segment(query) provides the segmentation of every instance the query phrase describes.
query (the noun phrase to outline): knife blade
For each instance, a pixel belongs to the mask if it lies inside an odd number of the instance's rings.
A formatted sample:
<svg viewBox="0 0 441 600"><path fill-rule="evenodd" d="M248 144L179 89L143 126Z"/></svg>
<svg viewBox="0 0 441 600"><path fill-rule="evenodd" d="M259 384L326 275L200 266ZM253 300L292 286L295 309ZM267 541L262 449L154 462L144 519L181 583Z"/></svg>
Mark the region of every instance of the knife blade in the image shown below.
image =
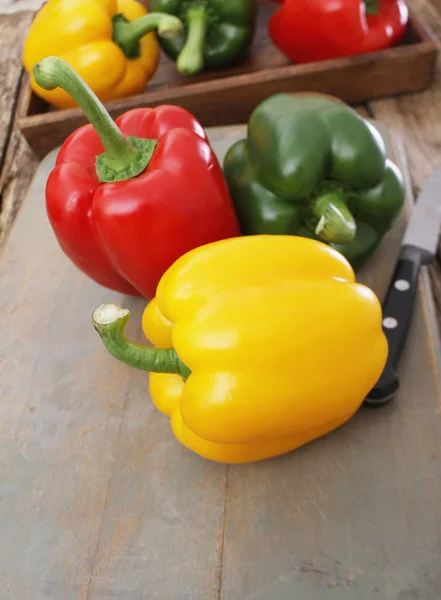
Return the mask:
<svg viewBox="0 0 441 600"><path fill-rule="evenodd" d="M422 266L430 264L434 259L436 255L441 226L441 167L434 171L425 183L414 207L401 244L399 257L382 308L383 317L382 326L388 342L389 348L386 365L380 378L365 400L365 404L371 406L383 405L393 399L399 388L399 380L396 372L400 356L405 343L411 319L417 290L419 273Z"/></svg>

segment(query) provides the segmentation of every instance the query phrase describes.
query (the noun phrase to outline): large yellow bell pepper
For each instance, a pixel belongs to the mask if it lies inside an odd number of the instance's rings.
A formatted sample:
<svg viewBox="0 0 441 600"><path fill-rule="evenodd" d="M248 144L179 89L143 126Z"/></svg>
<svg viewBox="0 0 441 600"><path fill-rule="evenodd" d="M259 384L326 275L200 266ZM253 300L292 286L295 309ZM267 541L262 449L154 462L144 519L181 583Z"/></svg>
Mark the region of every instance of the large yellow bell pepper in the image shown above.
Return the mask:
<svg viewBox="0 0 441 600"><path fill-rule="evenodd" d="M251 462L286 453L340 426L352 417L380 376L386 361L388 347L382 328L381 305L372 290L355 282L353 270L343 256L325 244L301 237L287 236L250 236L221 241L193 250L178 260L164 275L158 287L156 298L148 304L143 316L143 330L156 348L133 345L123 334L130 313L112 304L103 305L94 312L93 323L110 352L125 363L150 372L150 391L155 406L170 418L175 436L184 446L207 459L229 463Z"/></svg>
<svg viewBox="0 0 441 600"><path fill-rule="evenodd" d="M31 76L31 85L34 92L55 107L60 109L76 106L76 102L61 88L51 91L45 90L38 85L32 75L32 66L47 56L57 56L64 59L104 102L143 92L157 68L159 57L159 46L153 31L157 30L159 35L172 38L181 35L183 27L182 22L174 16L161 13L149 13L141 4L134 0L49 0L41 9L32 23L24 46L23 57L24 66Z"/></svg>

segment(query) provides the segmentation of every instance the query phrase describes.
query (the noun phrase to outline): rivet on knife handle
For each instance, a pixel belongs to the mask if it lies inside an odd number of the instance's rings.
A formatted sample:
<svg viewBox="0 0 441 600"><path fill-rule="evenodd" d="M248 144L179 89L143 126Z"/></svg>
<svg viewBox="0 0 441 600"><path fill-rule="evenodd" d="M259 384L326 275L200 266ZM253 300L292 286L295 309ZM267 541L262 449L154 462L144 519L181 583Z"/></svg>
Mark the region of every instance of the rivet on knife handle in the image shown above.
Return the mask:
<svg viewBox="0 0 441 600"><path fill-rule="evenodd" d="M383 404L391 400L399 388L399 382L396 372L399 359L408 331L414 304L418 283L418 276L421 265L425 258L419 249L408 247L404 247L397 263L390 287L383 305L383 330L387 338L389 346L389 353L385 368L378 382L366 398L365 403L371 405Z"/></svg>

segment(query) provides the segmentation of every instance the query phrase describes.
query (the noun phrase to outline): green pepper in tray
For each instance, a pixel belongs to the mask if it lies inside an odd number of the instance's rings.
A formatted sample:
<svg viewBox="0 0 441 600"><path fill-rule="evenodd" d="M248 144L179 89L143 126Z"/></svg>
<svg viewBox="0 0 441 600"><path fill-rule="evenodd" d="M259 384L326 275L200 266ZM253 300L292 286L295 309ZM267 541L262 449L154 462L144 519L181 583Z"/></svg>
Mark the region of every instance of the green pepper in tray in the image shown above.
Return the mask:
<svg viewBox="0 0 441 600"><path fill-rule="evenodd" d="M391 228L403 205L405 194L402 175L397 166L387 157L384 141L375 127L347 105L336 98L312 93L274 95L265 100L253 111L248 124L247 138L236 143L229 149L224 161L224 170L243 235L266 234L297 235L320 240L331 245L343 254L355 269L360 267L379 244L385 233Z"/></svg>
<svg viewBox="0 0 441 600"><path fill-rule="evenodd" d="M243 58L254 34L256 15L256 0L152 0L151 7L153 12L168 13L179 17L184 24L184 33L176 39L158 39L165 53L176 62L178 71L185 75L192 75L201 71L205 68L218 68L228 66Z"/></svg>

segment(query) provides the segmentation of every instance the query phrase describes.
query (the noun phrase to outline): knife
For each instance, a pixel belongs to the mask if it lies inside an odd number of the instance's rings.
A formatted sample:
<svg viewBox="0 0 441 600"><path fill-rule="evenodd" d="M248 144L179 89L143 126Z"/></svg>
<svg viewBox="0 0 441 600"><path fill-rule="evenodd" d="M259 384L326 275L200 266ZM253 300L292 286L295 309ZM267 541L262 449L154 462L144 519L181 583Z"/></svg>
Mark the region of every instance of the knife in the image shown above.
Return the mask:
<svg viewBox="0 0 441 600"><path fill-rule="evenodd" d="M387 361L381 377L365 399L365 404L373 406L383 405L391 400L399 389L399 382L396 371L400 355L404 345L410 322L417 290L419 273L422 266L430 264L434 259L436 255L441 226L441 166L429 178L425 183L414 207L402 241L399 256L389 288L382 307L383 319L382 326L388 342L389 348Z"/></svg>

